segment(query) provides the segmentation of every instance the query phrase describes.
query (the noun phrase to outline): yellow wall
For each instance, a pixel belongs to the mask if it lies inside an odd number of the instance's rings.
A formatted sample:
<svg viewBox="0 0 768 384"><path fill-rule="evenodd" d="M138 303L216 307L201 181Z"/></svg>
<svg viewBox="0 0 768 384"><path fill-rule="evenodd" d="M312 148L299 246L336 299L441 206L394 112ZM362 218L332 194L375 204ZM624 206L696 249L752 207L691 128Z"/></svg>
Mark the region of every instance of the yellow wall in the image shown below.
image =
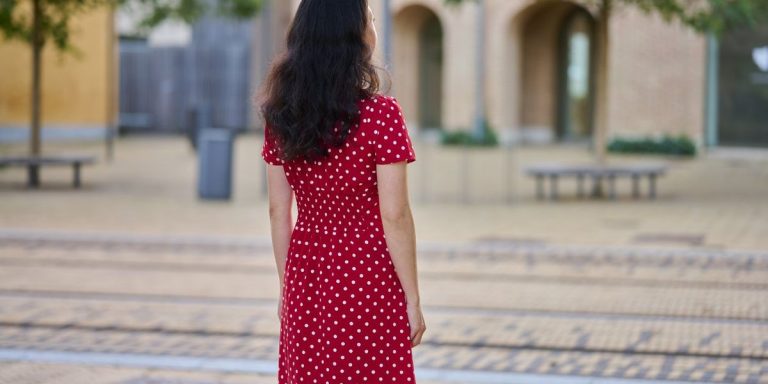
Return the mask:
<svg viewBox="0 0 768 384"><path fill-rule="evenodd" d="M83 54L81 58L68 54L60 55L49 42L46 46L43 55L43 82L42 115L44 127L103 127L111 125L116 120L117 108L117 44L112 11L106 7L75 17L72 22L72 42ZM31 50L29 46L19 41L0 40L0 99L0 129L11 127L26 127L30 120Z"/></svg>

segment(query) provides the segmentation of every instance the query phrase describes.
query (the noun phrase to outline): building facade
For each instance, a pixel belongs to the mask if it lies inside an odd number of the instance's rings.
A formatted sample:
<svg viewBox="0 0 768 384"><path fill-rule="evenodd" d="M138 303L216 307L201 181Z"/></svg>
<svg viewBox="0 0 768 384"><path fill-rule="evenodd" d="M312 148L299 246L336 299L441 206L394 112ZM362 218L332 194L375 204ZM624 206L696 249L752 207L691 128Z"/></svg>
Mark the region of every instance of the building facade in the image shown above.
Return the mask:
<svg viewBox="0 0 768 384"><path fill-rule="evenodd" d="M704 144L707 82L707 39L682 25L666 23L657 16L642 13L633 7L616 7L610 26L610 60L608 69L597 68L595 61L596 44L595 11L579 1L561 0L485 0L485 17L478 18L477 2L467 2L460 6L448 6L441 0L390 0L392 19L392 58L390 70L393 82L391 93L398 98L413 130L441 127L447 130L470 129L475 121L477 93L477 33L482 28L485 35L486 54L484 70L487 123L503 138L515 142L559 142L588 140L594 127L594 106L595 74L606 69L609 77L608 137L633 137L667 134L686 134L699 144ZM384 0L369 0L376 15L380 41L376 51L380 62L384 61L385 32ZM301 0L292 0L293 6L284 8L283 12L293 12Z"/></svg>
<svg viewBox="0 0 768 384"><path fill-rule="evenodd" d="M52 43L47 44L42 54L42 136L44 140L59 139L86 139L103 138L115 126L117 118L117 77L118 73L117 44L113 13L110 9L101 8L79 16L73 20L71 42L83 55L79 57L69 54L61 54L55 50ZM31 109L31 64L32 54L31 47L18 41L0 40L0 88L0 142L15 142L28 140Z"/></svg>
<svg viewBox="0 0 768 384"><path fill-rule="evenodd" d="M768 148L768 25L761 25L754 29L742 29L729 32L719 42L713 41L710 49L711 64L710 71L714 86L712 94L717 96L717 100L710 100L711 120L716 121L709 129L708 144L722 146L743 146Z"/></svg>
<svg viewBox="0 0 768 384"><path fill-rule="evenodd" d="M635 7L617 6L610 24L609 67L600 69L596 64L596 10L585 5L593 2L580 0L484 0L486 13L478 15L478 3L469 1L459 6L447 6L443 0L368 0L377 16L379 43L375 57L385 67L385 46L390 46L391 57L387 65L392 79L391 93L399 99L414 133L427 129L468 130L475 125L479 100L485 100L484 115L489 126L505 141L523 143L589 142L595 126L595 78L600 73L608 74L607 137L639 137L668 134L688 136L700 145L768 146L766 105L768 94L768 27L764 26L755 31L738 31L717 42L676 23L667 23L655 15L644 14ZM43 137L101 135L117 122L118 92L118 61L114 15L105 9L77 18L74 42L85 54L81 60L69 56L62 62L49 46L44 56ZM29 117L29 48L18 42L1 42L0 47L0 71L14 76L0 76L0 141L10 138L25 139ZM263 13L252 22L249 58L251 88L255 91L277 53L283 51L287 29L300 0L268 0ZM256 112L253 98L240 91L244 107ZM260 130L259 113L250 113L249 127ZM485 55L478 55L478 31L483 30ZM386 26L388 13L391 21L391 38L387 44ZM477 89L485 90L480 99Z"/></svg>

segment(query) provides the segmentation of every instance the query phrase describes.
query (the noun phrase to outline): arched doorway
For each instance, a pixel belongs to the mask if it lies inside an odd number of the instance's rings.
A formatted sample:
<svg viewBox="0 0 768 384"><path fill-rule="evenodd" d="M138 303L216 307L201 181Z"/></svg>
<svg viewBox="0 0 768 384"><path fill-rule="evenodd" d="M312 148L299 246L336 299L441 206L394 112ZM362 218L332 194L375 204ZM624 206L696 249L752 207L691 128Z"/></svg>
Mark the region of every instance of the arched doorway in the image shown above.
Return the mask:
<svg viewBox="0 0 768 384"><path fill-rule="evenodd" d="M768 48L768 25L762 25L756 28L737 28L724 34L719 43L718 55L719 71L717 80L718 99L717 114L719 116L715 138L720 145L756 147L768 148L768 133L765 128L768 117Z"/></svg>
<svg viewBox="0 0 768 384"><path fill-rule="evenodd" d="M558 137L565 140L581 140L591 137L594 124L594 57L594 30L595 24L591 15L584 8L576 7L566 18L562 25L559 40L560 46L558 75L560 88L558 94L558 116L557 129Z"/></svg>
<svg viewBox="0 0 768 384"><path fill-rule="evenodd" d="M523 12L521 24L521 62L520 125L524 132L535 141L587 141L592 134L594 123L594 84L595 22L590 13L581 6L565 1L559 1L534 5Z"/></svg>
<svg viewBox="0 0 768 384"><path fill-rule="evenodd" d="M442 124L443 72L443 30L442 25L437 15L427 7L416 5L405 8L396 14L394 25L394 64L393 74L395 78L394 91L406 114L421 128L440 128Z"/></svg>

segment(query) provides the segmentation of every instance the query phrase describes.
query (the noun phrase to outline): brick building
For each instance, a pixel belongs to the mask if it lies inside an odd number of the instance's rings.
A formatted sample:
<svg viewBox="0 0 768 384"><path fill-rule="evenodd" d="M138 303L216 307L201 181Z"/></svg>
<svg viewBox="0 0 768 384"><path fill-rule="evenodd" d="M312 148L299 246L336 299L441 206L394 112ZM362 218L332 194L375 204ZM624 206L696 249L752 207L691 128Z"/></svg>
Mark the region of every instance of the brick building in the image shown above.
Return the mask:
<svg viewBox="0 0 768 384"><path fill-rule="evenodd" d="M608 137L632 137L667 134L686 134L700 145L741 145L755 140L717 140L727 136L732 123L718 119L718 111L723 109L723 100L718 100L717 43L677 23L667 24L658 16L645 14L633 7L617 6L610 27L611 38L609 68L603 69L595 66L596 39L595 24L596 10L584 5L590 2L563 0L486 0L484 23L486 47L485 82L486 111L488 123L503 138L517 142L555 142L588 141L594 126L594 81L597 71L607 71L609 79ZM412 131L439 126L448 130L471 129L475 118L478 19L476 2L469 2L457 7L445 5L444 0L389 0L392 18L392 92L402 104ZM271 33L278 47L290 17L301 0L273 3L274 28ZM376 15L380 41L377 56L383 63L385 40L385 0L369 0ZM755 127L746 136L761 136Z"/></svg>
<svg viewBox="0 0 768 384"><path fill-rule="evenodd" d="M655 15L644 14L633 7L616 7L611 24L610 66L606 69L595 66L595 11L577 0L485 0L486 14L480 19L476 1L456 7L446 6L443 0L369 0L376 14L380 41L376 58L384 64L387 14L385 4L389 2L392 28L391 51L392 94L399 98L413 132L438 127L448 130L469 130L475 122L478 63L477 39L479 26L484 25L486 51L484 63L485 115L490 126L505 140L524 143L589 141L594 125L594 75L605 70L609 78L608 137L629 137L664 134L686 134L700 145L768 146L768 87L768 25L753 31L736 31L718 42L678 24L667 24ZM43 102L44 137L103 137L105 131L116 122L118 101L118 70L114 16L103 9L78 19L75 43L85 54L84 59L58 62L51 50L46 49ZM15 75L0 77L0 140L24 140L29 116L29 49L18 43L1 42L0 49L4 71ZM300 0L270 0L262 14L253 21L249 64L254 87L264 75L274 55L281 50L286 30ZM257 113L250 126L258 130Z"/></svg>

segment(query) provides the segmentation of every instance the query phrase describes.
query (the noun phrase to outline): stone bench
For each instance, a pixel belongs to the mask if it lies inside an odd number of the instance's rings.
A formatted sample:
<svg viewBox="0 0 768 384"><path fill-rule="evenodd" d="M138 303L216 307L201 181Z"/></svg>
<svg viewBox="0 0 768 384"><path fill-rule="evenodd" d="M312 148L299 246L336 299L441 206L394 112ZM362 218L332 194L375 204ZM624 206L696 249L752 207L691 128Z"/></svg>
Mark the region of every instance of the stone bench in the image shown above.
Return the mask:
<svg viewBox="0 0 768 384"><path fill-rule="evenodd" d="M558 199L558 179L566 177L576 177L578 194L580 198L584 197L584 179L591 179L593 187L593 196L601 196L601 184L603 180L608 180L608 196L612 199L616 198L615 182L617 178L632 178L632 194L634 198L640 198L640 182L642 178L648 178L648 197L654 200L656 196L656 180L667 171L667 166L663 164L635 164L613 165L591 164L570 164L548 163L546 164L537 164L526 167L525 171L528 175L536 178L536 194L538 199L544 199L545 181L550 180L550 198L554 200Z"/></svg>
<svg viewBox="0 0 768 384"><path fill-rule="evenodd" d="M96 158L92 156L72 155L42 155L40 156L0 156L0 166L7 166L26 167L28 171L28 186L37 188L40 184L40 168L48 166L73 166L73 186L78 189L81 185L81 166L96 163Z"/></svg>

